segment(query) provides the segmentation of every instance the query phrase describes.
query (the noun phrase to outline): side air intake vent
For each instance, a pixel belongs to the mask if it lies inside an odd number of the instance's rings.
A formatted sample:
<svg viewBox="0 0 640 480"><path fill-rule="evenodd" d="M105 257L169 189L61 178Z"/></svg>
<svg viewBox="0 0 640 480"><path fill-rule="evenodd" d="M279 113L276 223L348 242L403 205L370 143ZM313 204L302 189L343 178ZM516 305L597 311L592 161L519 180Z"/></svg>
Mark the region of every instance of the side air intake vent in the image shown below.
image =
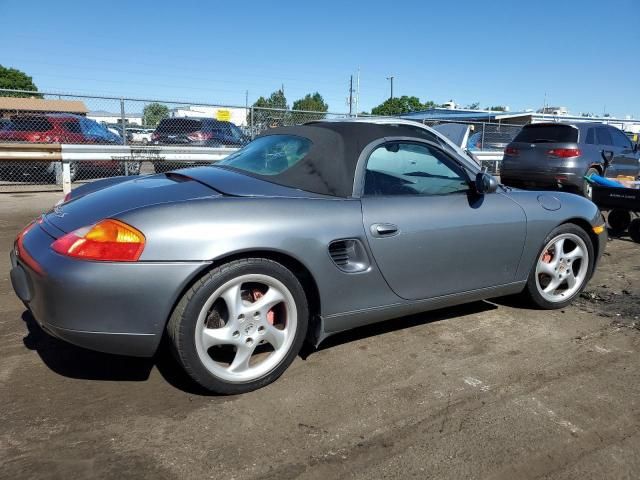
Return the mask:
<svg viewBox="0 0 640 480"><path fill-rule="evenodd" d="M331 257L336 264L340 267L347 265L349 262L349 253L348 248L347 241L337 241L330 244L329 250Z"/></svg>
<svg viewBox="0 0 640 480"><path fill-rule="evenodd" d="M328 250L331 258L335 265L341 270L348 273L355 273L364 271L369 268L369 260L365 250L359 239L345 239L343 240L336 240L330 243Z"/></svg>

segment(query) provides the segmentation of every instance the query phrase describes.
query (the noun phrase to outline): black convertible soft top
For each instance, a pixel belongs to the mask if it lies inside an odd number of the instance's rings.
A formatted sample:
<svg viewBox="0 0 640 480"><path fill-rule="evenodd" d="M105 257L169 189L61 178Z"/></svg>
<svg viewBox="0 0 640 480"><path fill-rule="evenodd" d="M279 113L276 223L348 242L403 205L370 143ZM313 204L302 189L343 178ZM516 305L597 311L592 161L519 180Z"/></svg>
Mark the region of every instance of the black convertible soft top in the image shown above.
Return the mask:
<svg viewBox="0 0 640 480"><path fill-rule="evenodd" d="M357 161L363 149L374 140L386 137L396 137L401 136L419 138L439 142L438 137L421 127L402 124L394 125L344 121L346 122L314 122L297 126L273 128L260 135L260 137L272 135L295 135L309 139L313 143L305 157L288 169L279 174L266 177L258 175L258 177L280 185L325 195L344 197L351 197Z"/></svg>

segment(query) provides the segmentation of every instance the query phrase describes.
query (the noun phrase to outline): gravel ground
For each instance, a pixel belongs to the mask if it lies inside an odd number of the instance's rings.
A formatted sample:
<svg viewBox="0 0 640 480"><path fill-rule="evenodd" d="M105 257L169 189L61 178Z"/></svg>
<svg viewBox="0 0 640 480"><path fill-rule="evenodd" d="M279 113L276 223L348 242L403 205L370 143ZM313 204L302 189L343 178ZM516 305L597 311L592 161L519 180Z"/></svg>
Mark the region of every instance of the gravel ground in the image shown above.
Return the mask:
<svg viewBox="0 0 640 480"><path fill-rule="evenodd" d="M316 351L306 351L275 384L253 393L232 397L207 396L187 382L166 355L153 360L124 358L90 352L54 340L39 329L10 289L8 252L17 230L59 198L60 193L0 194L0 286L0 478L186 478L267 479L307 478L562 479L640 478L640 375L637 367L640 350L640 246L623 239L611 241L596 276L576 303L562 311L544 312L524 308L510 300L476 303L395 320L334 337Z"/></svg>

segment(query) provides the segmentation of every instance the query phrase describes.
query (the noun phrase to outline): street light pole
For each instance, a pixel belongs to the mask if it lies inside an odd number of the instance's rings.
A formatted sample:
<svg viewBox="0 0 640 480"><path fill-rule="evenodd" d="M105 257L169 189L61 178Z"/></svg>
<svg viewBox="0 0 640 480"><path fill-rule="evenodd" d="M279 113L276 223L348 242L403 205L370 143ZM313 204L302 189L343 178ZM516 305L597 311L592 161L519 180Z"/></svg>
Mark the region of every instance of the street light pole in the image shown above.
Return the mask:
<svg viewBox="0 0 640 480"><path fill-rule="evenodd" d="M391 77L387 77L387 81L388 79L390 82L390 99L393 99L393 84L394 76L389 76Z"/></svg>

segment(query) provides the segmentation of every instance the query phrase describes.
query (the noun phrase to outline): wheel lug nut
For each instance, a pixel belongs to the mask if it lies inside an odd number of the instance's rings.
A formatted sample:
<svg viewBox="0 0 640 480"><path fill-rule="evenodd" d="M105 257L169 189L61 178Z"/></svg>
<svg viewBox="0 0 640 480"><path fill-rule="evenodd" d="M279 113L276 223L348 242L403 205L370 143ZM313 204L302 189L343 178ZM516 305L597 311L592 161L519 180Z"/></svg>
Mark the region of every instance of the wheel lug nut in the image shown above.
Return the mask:
<svg viewBox="0 0 640 480"><path fill-rule="evenodd" d="M246 344L251 345L253 344L253 339L251 338L247 338L246 340Z"/></svg>
<svg viewBox="0 0 640 480"><path fill-rule="evenodd" d="M234 338L238 338L240 334L240 332L238 331L234 331L232 335Z"/></svg>

